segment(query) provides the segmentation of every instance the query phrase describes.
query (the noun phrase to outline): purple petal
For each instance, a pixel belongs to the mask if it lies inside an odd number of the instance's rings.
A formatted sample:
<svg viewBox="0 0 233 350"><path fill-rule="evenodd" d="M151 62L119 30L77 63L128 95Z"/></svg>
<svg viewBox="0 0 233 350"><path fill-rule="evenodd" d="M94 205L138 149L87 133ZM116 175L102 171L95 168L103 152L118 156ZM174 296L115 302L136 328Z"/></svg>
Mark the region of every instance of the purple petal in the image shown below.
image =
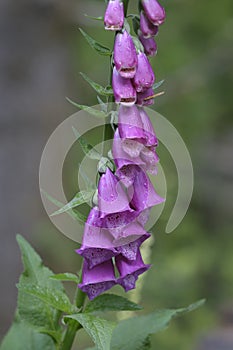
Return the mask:
<svg viewBox="0 0 233 350"><path fill-rule="evenodd" d="M142 0L142 4L145 12L149 20L155 25L160 25L164 23L165 19L165 11L163 7L159 4L157 0Z"/></svg>
<svg viewBox="0 0 233 350"><path fill-rule="evenodd" d="M94 267L95 268L89 269L86 261L84 261L83 269L82 282L78 286L83 292L87 293L88 296L90 300L94 299L96 297L107 290L113 287L116 283L116 282L112 260L103 263Z"/></svg>
<svg viewBox="0 0 233 350"><path fill-rule="evenodd" d="M129 79L122 78L120 74L117 71L116 67L114 67L113 72L112 83L115 100L116 103L121 103L126 106L131 106L136 103L137 96L136 91L133 86L131 80Z"/></svg>
<svg viewBox="0 0 233 350"><path fill-rule="evenodd" d="M155 76L153 70L149 61L147 57L144 53L140 52L139 51L138 58L138 68L133 80L133 83L137 92L140 92L144 91L152 86L155 80Z"/></svg>
<svg viewBox="0 0 233 350"><path fill-rule="evenodd" d="M117 279L117 283L121 285L125 290L126 292L130 290L135 288L135 285L139 275L143 273L149 269L150 265L145 265L143 262L139 249L138 248L137 256L135 260L129 260L121 255L119 255L115 258L116 260L116 265L118 270L120 274L120 278Z"/></svg>
<svg viewBox="0 0 233 350"><path fill-rule="evenodd" d="M112 213L119 213L125 211L131 211L131 208L129 206L128 198L116 176L115 176L108 167L105 174L102 175L99 181L98 188L98 202L101 215L100 217L102 218L106 215Z"/></svg>
<svg viewBox="0 0 233 350"><path fill-rule="evenodd" d="M143 127L143 124L141 118L140 113L136 105L129 107L123 106L121 105L119 109L118 126L119 134L122 139L135 139L139 141L137 142L145 142L146 138Z"/></svg>
<svg viewBox="0 0 233 350"><path fill-rule="evenodd" d="M150 212L150 208L146 208L148 209L143 210L137 218L137 221L144 227L148 221L149 220Z"/></svg>
<svg viewBox="0 0 233 350"><path fill-rule="evenodd" d="M143 11L141 11L140 18L140 30L144 37L145 38L149 38L153 36L157 35L158 31L158 26L153 25L149 20Z"/></svg>
<svg viewBox="0 0 233 350"><path fill-rule="evenodd" d="M142 106L148 106L154 104L154 92L152 88L150 88L142 92L137 94L137 105Z"/></svg>
<svg viewBox="0 0 233 350"><path fill-rule="evenodd" d="M157 165L159 161L159 158L154 148L153 147L149 148L150 147L143 147L145 148L141 151L141 155L140 153L142 159L145 163L147 165L143 165L142 168L149 173L153 175L157 175L158 172Z"/></svg>
<svg viewBox="0 0 233 350"><path fill-rule="evenodd" d="M150 233L149 235L148 233L141 236L141 237L127 244L117 247L116 250L123 256L129 260L136 260L138 250L142 243L150 237Z"/></svg>
<svg viewBox="0 0 233 350"><path fill-rule="evenodd" d="M123 33L119 33L116 35L114 47L114 63L119 74L124 78L128 78L132 79L134 76L136 72L137 64L137 55L135 47L132 38L126 30L125 29Z"/></svg>
<svg viewBox="0 0 233 350"><path fill-rule="evenodd" d="M144 228L135 220L128 224L114 228L109 228L109 231L115 239L114 242L116 247L118 246L127 244L137 239L141 236L146 234L146 232ZM136 216L140 215L136 212Z"/></svg>
<svg viewBox="0 0 233 350"><path fill-rule="evenodd" d="M146 137L147 140L146 141L145 146L158 146L158 140L155 133L153 126L149 117L144 108L139 108L139 111L141 119Z"/></svg>
<svg viewBox="0 0 233 350"><path fill-rule="evenodd" d="M118 255L118 251L117 250L113 248L112 249L96 248L92 248L87 246L83 246L79 249L75 251L84 258L85 258L89 268L91 269L97 265L101 264L111 259L117 255Z"/></svg>
<svg viewBox="0 0 233 350"><path fill-rule="evenodd" d="M153 56L157 54L157 45L153 37L149 38L144 38L143 34L140 31L139 34L139 38L144 48L144 50L147 56Z"/></svg>
<svg viewBox="0 0 233 350"><path fill-rule="evenodd" d="M110 0L108 3L104 18L105 29L108 30L110 30L117 31L122 29L124 22L124 7L123 2L122 2L119 0Z"/></svg>

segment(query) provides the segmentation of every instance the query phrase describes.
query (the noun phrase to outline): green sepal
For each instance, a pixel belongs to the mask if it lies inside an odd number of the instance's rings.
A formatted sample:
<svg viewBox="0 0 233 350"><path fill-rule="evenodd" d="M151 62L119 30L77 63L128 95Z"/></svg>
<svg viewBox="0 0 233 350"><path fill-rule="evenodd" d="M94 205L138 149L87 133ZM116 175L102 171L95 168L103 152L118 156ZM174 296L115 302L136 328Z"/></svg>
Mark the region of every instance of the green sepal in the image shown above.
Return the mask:
<svg viewBox="0 0 233 350"><path fill-rule="evenodd" d="M163 84L165 80L162 80L158 82L153 84L152 88L153 90L157 89Z"/></svg>
<svg viewBox="0 0 233 350"><path fill-rule="evenodd" d="M59 273L61 274L57 274L50 276L50 279L58 280L64 282L68 281L69 282L73 282L77 284L79 283L79 276L76 275L72 273Z"/></svg>
<svg viewBox="0 0 233 350"><path fill-rule="evenodd" d="M81 205L90 201L92 198L94 194L94 193L93 189L92 191L81 191L74 196L71 201L61 208L49 216L53 216L58 215L64 213Z"/></svg>
<svg viewBox="0 0 233 350"><path fill-rule="evenodd" d="M87 14L84 14L85 17L98 21L102 21L103 22L104 21L104 17L102 16L94 17L96 16L91 16Z"/></svg>
<svg viewBox="0 0 233 350"><path fill-rule="evenodd" d="M80 72L81 76L86 80L95 91L102 96L106 96L109 97L113 96L113 92L112 88L108 86L106 87L101 86L100 84L96 83L92 80L84 73Z"/></svg>
<svg viewBox="0 0 233 350"><path fill-rule="evenodd" d="M79 29L81 33L84 37L90 46L101 55L107 56L111 56L112 55L112 51L108 48L99 43L86 33L83 29L79 28Z"/></svg>
<svg viewBox="0 0 233 350"><path fill-rule="evenodd" d="M137 311L142 309L142 307L123 297L118 295L112 294L102 294L94 299L94 300L88 303L85 309L85 313L88 313L98 311L104 312L107 311Z"/></svg>

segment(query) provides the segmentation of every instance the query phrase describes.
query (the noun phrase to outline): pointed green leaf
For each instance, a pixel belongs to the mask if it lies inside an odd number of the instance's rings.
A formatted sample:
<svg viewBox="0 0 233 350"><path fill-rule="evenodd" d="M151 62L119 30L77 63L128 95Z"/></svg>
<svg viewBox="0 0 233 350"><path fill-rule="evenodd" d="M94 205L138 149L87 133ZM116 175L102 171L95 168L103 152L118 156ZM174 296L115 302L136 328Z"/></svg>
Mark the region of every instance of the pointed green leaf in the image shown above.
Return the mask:
<svg viewBox="0 0 233 350"><path fill-rule="evenodd" d="M53 216L58 215L64 213L81 205L90 201L92 198L94 194L94 191L80 191L80 192L76 194L72 200L64 206L49 216Z"/></svg>
<svg viewBox="0 0 233 350"><path fill-rule="evenodd" d="M96 189L96 185L91 181L86 173L83 169L81 164L79 164L79 172L84 182L85 182L86 188L89 192L89 190L94 190Z"/></svg>
<svg viewBox="0 0 233 350"><path fill-rule="evenodd" d="M153 90L157 89L163 84L165 80L162 80L157 83L154 83L152 87Z"/></svg>
<svg viewBox="0 0 233 350"><path fill-rule="evenodd" d="M30 289L33 284L43 289L46 289L55 294L60 293L65 293L62 285L59 281L51 280L50 277L53 273L52 271L43 265L40 257L25 239L21 236L17 234L17 239L22 255L22 259L24 267L24 271L20 278L19 284L18 303L18 308L20 319L30 324L35 327L47 329L49 331L56 331L60 329L59 320L61 313L42 300L40 300L34 295L30 295L24 291L26 289Z"/></svg>
<svg viewBox="0 0 233 350"><path fill-rule="evenodd" d="M101 98L97 95L97 99L101 107L101 109L107 116L108 111L108 107L106 103L103 102Z"/></svg>
<svg viewBox="0 0 233 350"><path fill-rule="evenodd" d="M104 21L104 17L100 16L98 17L92 16L85 14L84 15L85 17L95 20L100 21Z"/></svg>
<svg viewBox="0 0 233 350"><path fill-rule="evenodd" d="M59 274L56 274L49 277L52 279L62 281L68 281L73 282L77 284L79 283L79 277L76 275L72 273L63 273Z"/></svg>
<svg viewBox="0 0 233 350"><path fill-rule="evenodd" d="M46 350L56 350L55 345L51 337L45 334L41 334L37 332L32 328L26 324L18 320L13 323L10 329L4 339L0 347L1 350L37 350L41 349Z"/></svg>
<svg viewBox="0 0 233 350"><path fill-rule="evenodd" d="M201 300L194 304L193 304L188 307L175 310L160 310L148 315L135 317L120 322L114 330L111 343L111 350L124 350L147 349L145 345L148 341L148 336L154 333L156 333L165 329L173 318L194 310L198 308L203 305L205 301Z"/></svg>
<svg viewBox="0 0 233 350"><path fill-rule="evenodd" d="M90 158L94 160L100 160L102 157L102 155L90 144L86 141L74 127L72 127L72 129L79 143L82 148L83 152Z"/></svg>
<svg viewBox="0 0 233 350"><path fill-rule="evenodd" d="M77 220L82 226L86 221L87 217L81 213L77 211L70 210L66 212L66 213L70 216L75 220ZM65 205L51 196L45 191L42 189L41 188L41 192L48 200L59 208L63 208L64 206Z"/></svg>
<svg viewBox="0 0 233 350"><path fill-rule="evenodd" d="M85 311L87 313L97 311L135 311L140 310L143 308L142 307L134 303L123 297L117 295L111 294L104 294L99 296L92 301L86 306Z"/></svg>
<svg viewBox="0 0 233 350"><path fill-rule="evenodd" d="M94 116L100 118L106 118L107 115L102 111L100 111L94 108L88 106L82 105L79 104L73 101L67 97L66 96L66 100L74 106L80 109L85 111Z"/></svg>
<svg viewBox="0 0 233 350"><path fill-rule="evenodd" d="M42 301L44 303L57 310L70 314L78 311L77 310L72 304L71 304L69 299L66 294L62 291L58 289L53 289L34 284L33 284L25 286L23 285L18 285L18 289L20 293L24 293L33 296L37 301L38 302Z"/></svg>
<svg viewBox="0 0 233 350"><path fill-rule="evenodd" d="M67 319L73 319L79 322L83 327L92 339L96 346L98 350L110 350L110 346L112 334L115 327L115 323L99 318L89 314L73 314L75 315L65 316L64 318L67 322Z"/></svg>
<svg viewBox="0 0 233 350"><path fill-rule="evenodd" d="M100 85L101 84L96 83L89 78L86 74L81 72L81 76L87 81L96 92L103 96L113 96L113 91L111 87L107 87L105 88Z"/></svg>
<svg viewBox="0 0 233 350"><path fill-rule="evenodd" d="M112 51L108 48L104 46L96 41L83 30L80 27L79 29L80 31L86 40L92 48L96 50L99 54L106 56L110 56L112 55Z"/></svg>

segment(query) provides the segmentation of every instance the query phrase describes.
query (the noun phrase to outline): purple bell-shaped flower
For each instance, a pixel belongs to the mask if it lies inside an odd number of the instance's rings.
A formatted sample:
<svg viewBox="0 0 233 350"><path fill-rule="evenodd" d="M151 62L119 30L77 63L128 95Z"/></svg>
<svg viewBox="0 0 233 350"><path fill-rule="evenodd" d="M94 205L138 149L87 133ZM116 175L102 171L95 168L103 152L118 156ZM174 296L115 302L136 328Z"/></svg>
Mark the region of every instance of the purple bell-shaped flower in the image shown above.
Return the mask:
<svg viewBox="0 0 233 350"><path fill-rule="evenodd" d="M148 106L154 104L154 92L152 88L150 88L146 90L137 94L137 105L142 106Z"/></svg>
<svg viewBox="0 0 233 350"><path fill-rule="evenodd" d="M160 25L164 23L166 17L164 8L161 6L157 0L142 0L142 5L147 16L151 23L155 25Z"/></svg>
<svg viewBox="0 0 233 350"><path fill-rule="evenodd" d="M149 61L145 53L139 52L138 57L138 68L133 80L133 84L137 92L142 92L149 88L151 88L154 83L155 79L155 76L153 70Z"/></svg>
<svg viewBox="0 0 233 350"><path fill-rule="evenodd" d="M129 33L125 29L123 33L118 33L116 36L114 46L114 63L119 74L124 78L128 78L132 79L134 76L136 72L137 66L137 54L135 46L132 38Z"/></svg>
<svg viewBox="0 0 233 350"><path fill-rule="evenodd" d="M87 294L90 300L94 299L94 298L113 287L116 284L116 280L112 260L109 260L90 269L86 261L84 260L82 279L82 282L78 286L81 290Z"/></svg>
<svg viewBox="0 0 233 350"><path fill-rule="evenodd" d="M122 2L119 0L109 0L105 14L104 19L105 29L108 30L117 31L122 29L124 22L124 7L123 2Z"/></svg>
<svg viewBox="0 0 233 350"><path fill-rule="evenodd" d="M149 20L143 11L141 11L140 18L140 30L144 38L149 38L154 36L157 35L158 31L158 26L153 25Z"/></svg>
<svg viewBox="0 0 233 350"><path fill-rule="evenodd" d="M118 255L116 258L116 265L118 270L121 276L117 279L117 283L122 286L125 290L126 292L135 288L135 285L139 275L143 273L149 269L151 265L145 265L143 261L139 250L139 248L137 252L136 259L134 260L129 260L125 257L122 255Z"/></svg>
<svg viewBox="0 0 233 350"><path fill-rule="evenodd" d="M144 108L139 108L139 111L141 119L143 126L145 136L146 134L146 139L145 146L153 146L157 147L158 145L158 140L155 133L154 128L149 117Z"/></svg>
<svg viewBox="0 0 233 350"><path fill-rule="evenodd" d="M131 106L135 104L137 98L137 94L135 89L130 79L126 79L121 76L118 72L116 68L117 67L114 67L113 72L112 83L115 100L116 103L120 103L126 106Z"/></svg>

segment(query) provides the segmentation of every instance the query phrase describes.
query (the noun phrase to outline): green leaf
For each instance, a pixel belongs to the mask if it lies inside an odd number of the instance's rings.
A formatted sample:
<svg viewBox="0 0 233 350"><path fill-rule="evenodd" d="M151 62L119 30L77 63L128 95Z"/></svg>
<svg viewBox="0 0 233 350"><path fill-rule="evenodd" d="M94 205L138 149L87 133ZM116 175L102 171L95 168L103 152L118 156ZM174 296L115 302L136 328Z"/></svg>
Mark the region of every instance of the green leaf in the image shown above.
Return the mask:
<svg viewBox="0 0 233 350"><path fill-rule="evenodd" d="M143 308L142 307L134 303L123 297L117 295L111 294L104 294L99 296L92 301L86 306L85 311L87 313L97 311L135 311L140 310Z"/></svg>
<svg viewBox="0 0 233 350"><path fill-rule="evenodd" d="M37 332L32 328L26 324L21 321L17 320L12 325L10 329L4 339L0 347L1 350L37 350L41 349L46 350L55 350L55 346L53 341L51 337L45 334L41 334Z"/></svg>
<svg viewBox="0 0 233 350"><path fill-rule="evenodd" d="M91 80L87 75L81 72L81 76L87 81L96 92L103 96L108 96L106 97L113 96L113 92L112 88L108 86L106 87L105 88Z"/></svg>
<svg viewBox="0 0 233 350"><path fill-rule="evenodd" d="M75 195L73 199L68 203L64 206L49 216L53 216L58 215L64 213L81 205L90 201L92 198L94 194L94 193L93 189L92 191L81 191Z"/></svg>
<svg viewBox="0 0 233 350"><path fill-rule="evenodd" d="M173 318L194 310L198 308L203 305L205 301L201 300L196 303L191 305L186 308L183 308L175 310L163 310L157 311L151 314L143 316L135 317L120 322L114 330L111 343L111 350L128 350L145 349L149 348L144 345L148 343L148 336L154 333L156 333L165 329Z"/></svg>
<svg viewBox="0 0 233 350"><path fill-rule="evenodd" d="M77 284L79 283L79 277L76 275L72 273L60 273L62 274L57 274L50 276L50 280L51 279L62 281L68 281L73 282Z"/></svg>
<svg viewBox="0 0 233 350"><path fill-rule="evenodd" d="M154 83L152 87L153 90L157 89L163 84L165 80L162 80L157 83Z"/></svg>
<svg viewBox="0 0 233 350"><path fill-rule="evenodd" d="M100 21L104 21L104 17L102 16L97 17L88 15L86 14L84 14L85 17L95 20Z"/></svg>
<svg viewBox="0 0 233 350"><path fill-rule="evenodd" d="M85 111L94 116L100 118L106 118L107 115L102 111L100 111L94 108L84 105L79 104L73 101L67 97L66 96L66 100L74 106L80 109Z"/></svg>
<svg viewBox="0 0 233 350"><path fill-rule="evenodd" d="M42 300L39 300L37 296L26 293L25 290L30 289L33 284L43 289L47 289L56 295L63 292L65 296L63 287L60 281L51 280L50 277L53 273L52 271L43 265L40 257L25 239L21 236L17 234L17 239L22 255L22 259L24 267L24 271L20 278L18 286L19 287L18 300L18 309L21 320L31 324L38 329L42 328L45 330L55 332L61 330L59 323L59 319L61 315L61 312L48 305L48 303Z"/></svg>
<svg viewBox="0 0 233 350"><path fill-rule="evenodd" d="M83 215L83 214L77 211L70 210L66 212L69 215L75 220L77 220L82 226L86 221L87 217ZM64 204L57 200L51 196L45 191L42 189L41 188L41 193L52 203L56 205L56 206L60 208L64 207Z"/></svg>
<svg viewBox="0 0 233 350"><path fill-rule="evenodd" d="M102 155L90 144L86 141L74 127L72 127L72 129L79 143L82 148L83 152L90 158L96 160L100 160L102 157Z"/></svg>
<svg viewBox="0 0 233 350"><path fill-rule="evenodd" d="M62 312L70 314L78 311L76 307L70 303L70 301L67 295L62 291L58 289L54 289L42 287L38 285L32 284L33 285L22 286L18 285L18 290L22 293L24 293L33 296L37 299L38 302L42 301L44 303L50 306L55 309L62 311Z"/></svg>
<svg viewBox="0 0 233 350"><path fill-rule="evenodd" d="M115 327L115 323L99 318L89 314L73 314L75 315L65 316L64 318L67 322L67 319L72 319L78 321L83 327L92 339L94 342L98 350L110 350L110 346L112 334Z"/></svg>
<svg viewBox="0 0 233 350"><path fill-rule="evenodd" d="M96 41L83 30L80 27L79 29L80 31L90 46L95 50L101 55L107 56L111 56L112 55L112 51L108 48L104 46Z"/></svg>
<svg viewBox="0 0 233 350"><path fill-rule="evenodd" d="M101 98L97 95L97 99L101 107L101 109L107 116L108 111L108 107L106 103L103 102Z"/></svg>
<svg viewBox="0 0 233 350"><path fill-rule="evenodd" d="M82 164L79 164L79 174L80 174L82 178L85 183L87 191L88 190L96 190L96 185L91 181L86 173L83 169Z"/></svg>

